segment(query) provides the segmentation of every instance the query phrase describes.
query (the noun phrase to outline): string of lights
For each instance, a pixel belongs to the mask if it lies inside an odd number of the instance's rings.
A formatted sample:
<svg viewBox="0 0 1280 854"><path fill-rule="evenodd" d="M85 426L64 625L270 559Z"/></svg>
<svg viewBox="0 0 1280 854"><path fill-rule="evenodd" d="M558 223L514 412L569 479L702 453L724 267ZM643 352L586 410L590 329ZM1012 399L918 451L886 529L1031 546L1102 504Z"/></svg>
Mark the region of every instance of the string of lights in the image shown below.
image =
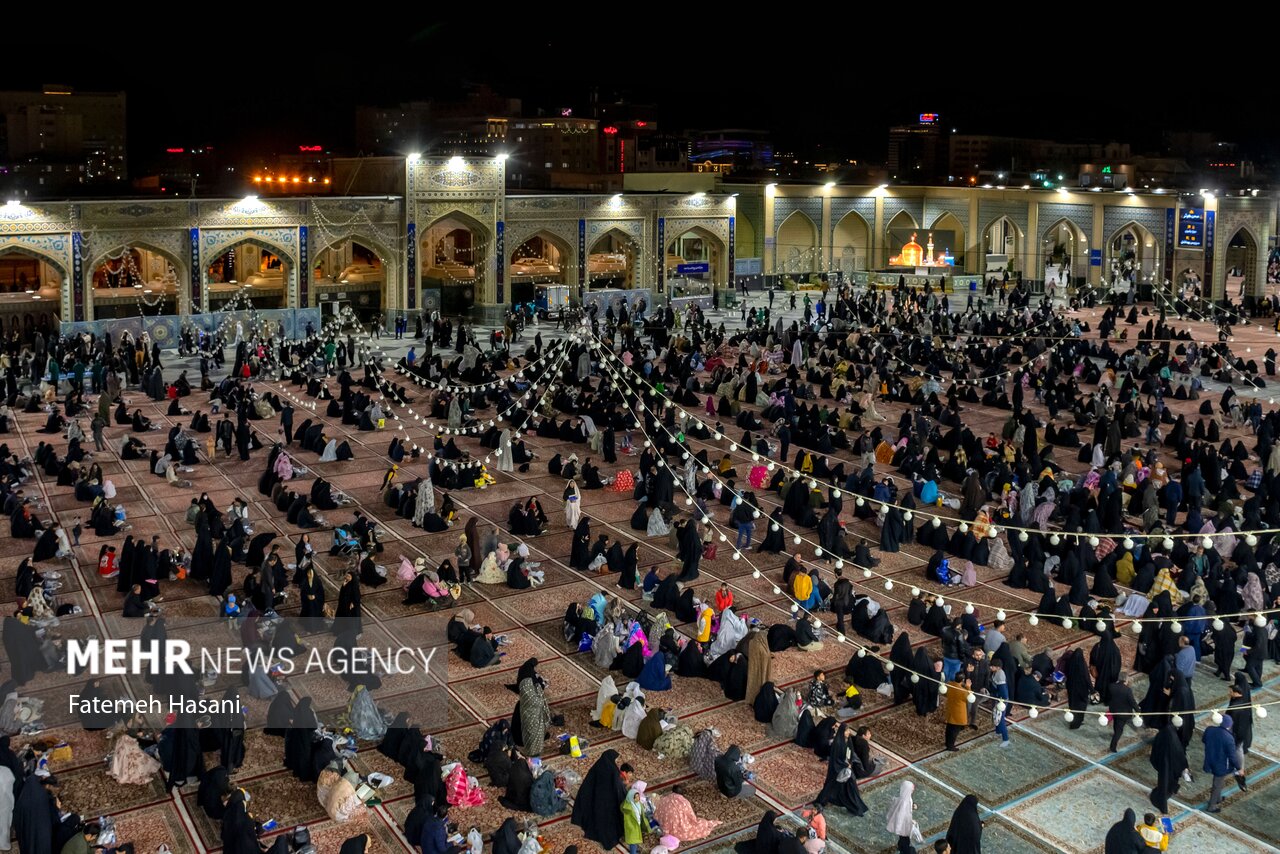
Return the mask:
<svg viewBox="0 0 1280 854"><path fill-rule="evenodd" d="M1042 713L1056 710L1051 708L1009 700L980 691L968 690L965 699L970 706L980 700L991 701L999 713L1011 708L1023 708L1030 718L1036 718ZM856 639L837 632L836 642L853 646L859 659L869 655L879 661L886 673L893 673L897 665L885 655ZM1202 709L1173 712L1148 712L1147 716L1152 718L1167 717L1174 726L1182 726L1184 715L1210 714L1214 724L1221 723L1222 709L1210 707ZM948 682L930 673L923 673L904 667L913 683L924 681L936 684L939 695L946 695L950 689ZM1099 725L1111 726L1111 717L1118 715L1130 718L1134 726L1143 727L1143 715L1140 711L1131 713L1109 712L1098 715ZM818 628L824 624L816 613L793 601L790 607L792 615L802 613ZM708 515L703 515L700 521L719 537L720 542L728 542L728 536L718 523ZM745 560L752 570L752 578L761 579L761 571L748 555L735 548L731 555L732 560ZM1268 706L1280 705L1280 700L1253 703L1252 709L1259 718L1266 719ZM694 505L694 496L687 489L682 478L675 477L674 482L686 496L685 503L690 506ZM652 447L652 439L643 427L643 418L637 418L638 430L644 437L644 447ZM591 343L605 358L613 356L598 340ZM628 383L627 388L637 395L636 408L643 412L647 405ZM1063 720L1068 723L1074 722L1075 713L1064 709ZM660 454L655 461L661 467L671 467ZM727 586L749 595L754 595L726 580ZM774 595L782 595L782 589L775 583L772 588ZM893 590L893 580L886 580L886 589ZM940 595L934 601L941 606L946 602ZM775 603L762 603L782 611ZM626 384L625 380L618 376L619 380ZM660 417L656 423L662 426ZM754 515L758 518L759 510Z"/></svg>
<svg viewBox="0 0 1280 854"><path fill-rule="evenodd" d="M860 507L869 502L872 507L879 506L879 511L883 516L892 508L903 510L904 521L911 522L916 513L930 519L935 528L943 524L944 518L924 511L914 510L895 504L857 496L855 503ZM635 393L635 388L613 365L626 366L605 346L601 346L602 364L616 380ZM810 476L787 465L770 460L765 463L768 472L780 468L795 478L797 483L806 483L811 489L818 487L818 482ZM809 537L786 525L781 525L782 530L791 535L796 545L807 544L814 547L815 556L821 558L823 554L823 548ZM1132 622L1136 631L1140 631L1142 622L1160 623L1167 622L1178 624L1178 618L1171 616L1134 619L1109 618L1113 623ZM1249 619L1266 622L1264 615L1272 612L1247 611L1234 614L1219 614L1216 619ZM708 466L701 466L703 475L712 477L723 489L729 489L732 496L741 497L740 493L734 492L723 479ZM653 389L631 369L627 369L637 380L645 385L647 396L660 398L668 408L674 405ZM1009 608L997 615L997 619L1004 619L1005 611L1030 617L1033 626L1039 621L1038 612ZM867 567L854 565L863 571L864 578L878 577L892 590L892 579ZM1014 526L1004 526L1005 530L1019 531L1019 541L1026 542L1030 537L1029 531L1044 536L1040 529L1025 529ZM1090 546L1095 549L1104 538L1114 540L1118 538L1110 535L1087 535ZM1244 534L1246 543L1252 547L1258 544L1257 533L1274 533L1259 531ZM667 434L669 440L679 442L679 438L657 419L658 426ZM994 539L1000 535L1000 526L992 524L988 529L987 537ZM1124 548L1132 550L1135 544L1128 535L1118 535L1124 537L1122 544ZM975 608L983 604L952 596L969 608ZM1056 532L1049 536L1050 545L1057 546L1062 540ZM1173 538L1167 538L1161 543L1165 550L1173 549ZM971 526L960 519L958 529L966 534ZM1206 535L1201 542L1207 548L1213 547L1213 540ZM762 460L758 453L750 451L752 462L758 463ZM841 498L841 489L832 488L832 498ZM707 429L705 424L694 416L689 415L702 429ZM729 448L731 454L738 451L737 444L731 442ZM844 568L844 559L836 559L836 568ZM1239 532L1230 531L1216 536L1236 536ZM723 436L717 431L712 437L718 442ZM1064 618L1064 624L1068 629L1073 621ZM914 588L911 596L918 596L919 590ZM1079 542L1084 535L1075 535L1075 541ZM640 407L643 412L644 404L640 402ZM1197 533L1184 536L1199 536ZM1072 534L1066 538L1071 542Z"/></svg>

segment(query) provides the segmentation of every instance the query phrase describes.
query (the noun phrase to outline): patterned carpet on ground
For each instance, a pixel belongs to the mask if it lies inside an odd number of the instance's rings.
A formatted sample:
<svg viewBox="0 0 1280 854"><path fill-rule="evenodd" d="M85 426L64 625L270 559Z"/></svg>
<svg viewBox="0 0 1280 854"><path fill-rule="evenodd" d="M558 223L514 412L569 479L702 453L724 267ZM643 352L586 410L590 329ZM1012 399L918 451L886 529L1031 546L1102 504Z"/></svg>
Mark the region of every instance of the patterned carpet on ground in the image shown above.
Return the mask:
<svg viewBox="0 0 1280 854"><path fill-rule="evenodd" d="M564 446L532 435L526 442L538 456L528 473L500 473L489 489L453 490L460 525L446 534L427 534L398 519L377 494L391 432L403 425L405 436L427 444L427 431L409 419L372 433L352 431L324 415L323 403L314 416L353 445L355 460L320 464L314 454L297 452L297 461L311 469L292 488L305 491L317 474L357 500L360 511L379 521L386 550L380 559L392 573L401 554L434 564L451 555L461 525L474 515L504 532L512 501L538 495L551 520L548 533L527 542L548 577L545 585L519 593L502 586L470 585L460 604L512 641L502 662L481 672L450 656L447 685L389 684L375 695L386 712L404 711L442 741L451 760L476 747L484 725L510 714L516 698L507 687L523 659L537 656L554 710L567 719L552 735L570 732L589 740L586 759L552 758L548 762L584 773L601 750L616 749L659 798L681 783L699 815L723 822L709 838L692 844L720 853L745 836L766 808L794 809L812 800L822 785L824 765L809 752L769 737L743 704L730 704L712 682L675 679L674 689L650 699L696 728L717 726L721 748L735 742L755 754L759 793L749 800L729 801L692 776L687 764L659 757L617 734L586 726L601 673L587 654L565 646L560 622L568 602L584 602L598 589L636 603L635 593L617 590L615 576L587 576L568 567L571 539L561 511L562 480L548 477L545 461ZM829 807L831 842L851 852L891 852L896 840L884 830L886 807L903 779L915 781L919 821L926 838L945 832L951 811L964 793L976 792L989 816L983 850L1001 852L1100 851L1104 830L1129 806L1142 815L1153 774L1146 757L1149 732L1128 734L1118 754L1106 753L1110 730L1097 725L1095 706L1083 728L1069 731L1060 714L1016 715L1011 749L999 749L987 714L961 736L959 753L943 753L942 712L921 718L910 703L895 707L882 696L870 695L854 723L868 726L885 766L878 778L861 782L870 813L860 819ZM167 796L162 785L121 786L103 774L104 734L82 731L64 707L74 676L40 673L23 692L46 700L47 733L70 743L73 757L55 762L65 806L85 815L114 814L122 837L150 854L163 842L176 854L220 850L218 830L194 802L195 784ZM221 508L246 498L255 532L274 531L289 563L300 531L255 490L268 450L258 450L249 462L223 457L193 467L190 488L173 487L149 472L145 461L119 461L116 452L130 428L113 425L106 431L112 450L95 456L125 502L134 538L158 536L162 545L194 546L195 532L182 516L191 499L206 491ZM252 794L252 811L285 827L309 823L322 854L336 851L342 839L367 831L373 853L409 851L398 827L412 804L412 788L399 780L369 812L342 826L326 818L313 785L299 782L281 767L282 742L261 733L266 704L249 703L248 759L232 780ZM1186 787L1171 808L1177 834L1207 851L1245 851L1280 843L1274 812L1280 742L1270 720L1258 721L1247 795L1230 786L1220 815L1204 813L1207 789L1192 750L1196 785ZM114 580L101 580L95 570L101 544L120 545L123 536L98 537L87 527L73 558L56 567L65 575L61 598L84 608L57 628L62 637L131 637L140 631L139 621L123 619ZM704 561L696 589L705 597L727 579L746 614L771 624L789 617L790 599L774 592L785 556L749 554L734 562L726 545L714 561ZM365 645L441 643L448 612L403 605L395 584L364 593ZM893 592L855 572L855 586L881 601L895 626L938 658L938 642L905 621L910 586L928 587L922 574L929 551L913 545L883 559L878 570L898 580ZM217 619L216 602L195 582L162 582L163 609L192 644L225 645L230 629ZM774 655L773 676L779 687L802 684L820 667L836 690L844 690L844 668L855 647L838 644L830 627L822 653L790 651ZM583 507L596 533L631 541L629 496L583 490ZM1030 611L1036 598L1004 586L996 573L983 570L978 587L956 595L973 601L984 623L999 609ZM1091 634L1011 616L1009 629L1027 632L1031 651L1092 646ZM88 516L88 506L41 473L25 486L65 525ZM492 832L507 815L480 766L467 765L485 787L486 805L451 813L458 826ZM297 696L312 696L324 722L336 724L348 701L342 686L300 679L288 685ZM45 416L19 414L7 445L27 457L41 440L65 450L65 438L38 433ZM565 815L541 822L543 840L553 853L575 843L582 854L596 850ZM13 603L13 575L33 543L0 538L0 596ZM126 397L161 429L139 437L158 448L170 426L189 424L135 390ZM312 530L330 602L350 561L324 554L330 534ZM998 432L1008 414L969 405L962 416L977 435ZM639 568L676 565L666 538L642 540ZM1226 694L1202 664L1192 685L1203 708ZM1274 335L1245 326L1236 330L1235 349L1270 347ZM368 743L354 762L360 771L396 771ZM879 541L873 524L852 519L852 502L844 502L849 529ZM1075 477L1088 468L1063 448L1054 458ZM397 476L405 483L426 473L423 460L405 462ZM900 404L879 404L890 431L904 409ZM1168 401L1194 425L1197 402ZM728 441L692 443L717 460ZM275 382L254 387L292 396L301 390ZM255 422L267 443L276 438L276 421ZM324 513L329 524L349 520L352 507ZM727 524L728 508L715 503L711 511L718 525ZM636 460L622 455L617 465L601 465L605 477ZM1224 430L1224 436L1253 445L1245 430ZM332 638L313 634L302 641L324 647ZM1274 686L1280 671L1269 663L1263 677ZM1125 666L1132 663L1133 641L1124 639ZM124 694L126 677L113 677L112 691ZM208 410L200 393L182 403ZM458 444L483 457L474 437ZM224 675L211 690L217 694L234 682ZM1167 467L1177 471L1167 449L1159 449ZM1199 336L1211 334L1206 324L1191 324ZM297 613L296 594L282 613ZM247 571L236 566L235 590ZM759 494L770 510L777 496ZM1269 688L1259 701L1278 699Z"/></svg>

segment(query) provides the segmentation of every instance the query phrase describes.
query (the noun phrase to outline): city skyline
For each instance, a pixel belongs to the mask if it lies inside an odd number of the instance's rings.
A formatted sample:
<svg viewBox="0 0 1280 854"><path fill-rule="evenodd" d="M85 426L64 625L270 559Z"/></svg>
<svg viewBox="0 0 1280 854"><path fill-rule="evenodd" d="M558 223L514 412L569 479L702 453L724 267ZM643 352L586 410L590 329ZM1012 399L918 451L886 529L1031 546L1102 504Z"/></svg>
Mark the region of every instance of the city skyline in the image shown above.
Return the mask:
<svg viewBox="0 0 1280 854"><path fill-rule="evenodd" d="M1125 45L1113 62L1076 41L1029 38L1025 44L961 36L936 48L892 42L861 46L856 41L828 45L810 23L724 24L694 29L631 21L621 25L508 26L490 34L465 17L431 19L406 12L394 25L348 35L328 21L288 23L287 46L236 47L226 60L178 74L158 74L151 63L121 63L89 26L67 35L61 61L44 71L34 44L18 44L12 69L0 89L37 89L45 83L67 84L80 91L126 91L131 160L143 161L171 146L222 145L236 155L278 153L308 144L355 155L355 107L457 96L465 84L485 84L501 95L523 100L525 111L588 110L592 96L654 105L658 120L673 131L730 127L769 130L778 149L805 158L837 158L884 162L887 130L923 112L938 112L947 127L970 133L1053 139L1132 142L1134 153L1157 151L1163 130L1208 131L1266 161L1271 149L1267 112L1247 86L1226 84L1210 58L1185 60L1156 41ZM161 33L159 23L131 24L140 40ZM1249 60L1231 57L1231 74L1246 80Z"/></svg>

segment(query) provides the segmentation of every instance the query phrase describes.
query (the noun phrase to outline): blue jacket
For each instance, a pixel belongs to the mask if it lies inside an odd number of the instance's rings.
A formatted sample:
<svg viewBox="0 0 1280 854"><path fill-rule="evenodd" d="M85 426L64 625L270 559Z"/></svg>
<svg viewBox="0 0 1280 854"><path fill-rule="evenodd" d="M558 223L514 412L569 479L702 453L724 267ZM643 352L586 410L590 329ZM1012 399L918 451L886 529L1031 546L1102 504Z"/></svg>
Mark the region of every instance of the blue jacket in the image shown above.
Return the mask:
<svg viewBox="0 0 1280 854"><path fill-rule="evenodd" d="M422 854L446 854L449 847L447 837L445 821L438 818L432 817L425 822L420 843Z"/></svg>
<svg viewBox="0 0 1280 854"><path fill-rule="evenodd" d="M1207 728L1203 736L1205 755L1203 771L1218 776L1227 776L1240 770L1236 760L1236 747L1234 737L1228 728L1220 725Z"/></svg>

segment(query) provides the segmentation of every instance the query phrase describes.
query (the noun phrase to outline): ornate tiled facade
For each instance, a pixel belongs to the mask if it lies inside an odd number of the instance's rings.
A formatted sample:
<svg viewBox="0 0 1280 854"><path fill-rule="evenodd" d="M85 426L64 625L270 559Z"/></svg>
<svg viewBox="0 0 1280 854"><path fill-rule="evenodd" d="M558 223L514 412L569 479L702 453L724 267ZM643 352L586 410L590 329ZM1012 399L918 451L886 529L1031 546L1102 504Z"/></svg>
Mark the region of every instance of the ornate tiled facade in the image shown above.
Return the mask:
<svg viewBox="0 0 1280 854"><path fill-rule="evenodd" d="M961 273L981 274L984 233L1003 217L1015 225L1019 270L1033 279L1043 267L1046 238L1060 221L1070 222L1079 241L1074 275L1093 281L1104 273L1115 237L1134 224L1155 267L1202 270L1220 289L1230 240L1242 230L1252 248L1250 286L1260 280L1273 230L1274 202L1264 198L1225 198L1215 201L1217 252L1175 249L1168 233L1177 197L964 188L775 186L725 183L719 192L507 195L504 161L427 158L405 163L404 195L278 199L158 199L12 204L0 207L0 253L19 253L48 262L49 300L59 297L58 313L65 322L95 320L93 273L106 258L118 258L125 248L145 249L167 261L177 281L176 309L183 314L209 310L208 267L218 256L243 245L259 246L280 258L284 269L281 309L313 308L329 288L311 286L312 270L324 250L356 242L374 254L383 271L382 308L414 311L450 305L450 293L463 286L477 305L496 307L514 300L508 269L523 243L538 236L559 249L558 281L575 288L589 279L589 256L609 246L628 255L625 287L649 287L660 298L671 276L677 238L691 234L701 239L709 268L702 278L722 290L733 285L735 261L772 276L791 261L777 256L777 234L789 216L800 213L814 225L816 239L806 272L848 271L851 253L866 267L880 268L897 250L889 236L890 223L908 218L915 229L931 229L948 213L959 223L965 249ZM470 231L472 268L467 280L426 278L445 221ZM865 246L843 247L850 239L840 223L852 213L865 225Z"/></svg>

